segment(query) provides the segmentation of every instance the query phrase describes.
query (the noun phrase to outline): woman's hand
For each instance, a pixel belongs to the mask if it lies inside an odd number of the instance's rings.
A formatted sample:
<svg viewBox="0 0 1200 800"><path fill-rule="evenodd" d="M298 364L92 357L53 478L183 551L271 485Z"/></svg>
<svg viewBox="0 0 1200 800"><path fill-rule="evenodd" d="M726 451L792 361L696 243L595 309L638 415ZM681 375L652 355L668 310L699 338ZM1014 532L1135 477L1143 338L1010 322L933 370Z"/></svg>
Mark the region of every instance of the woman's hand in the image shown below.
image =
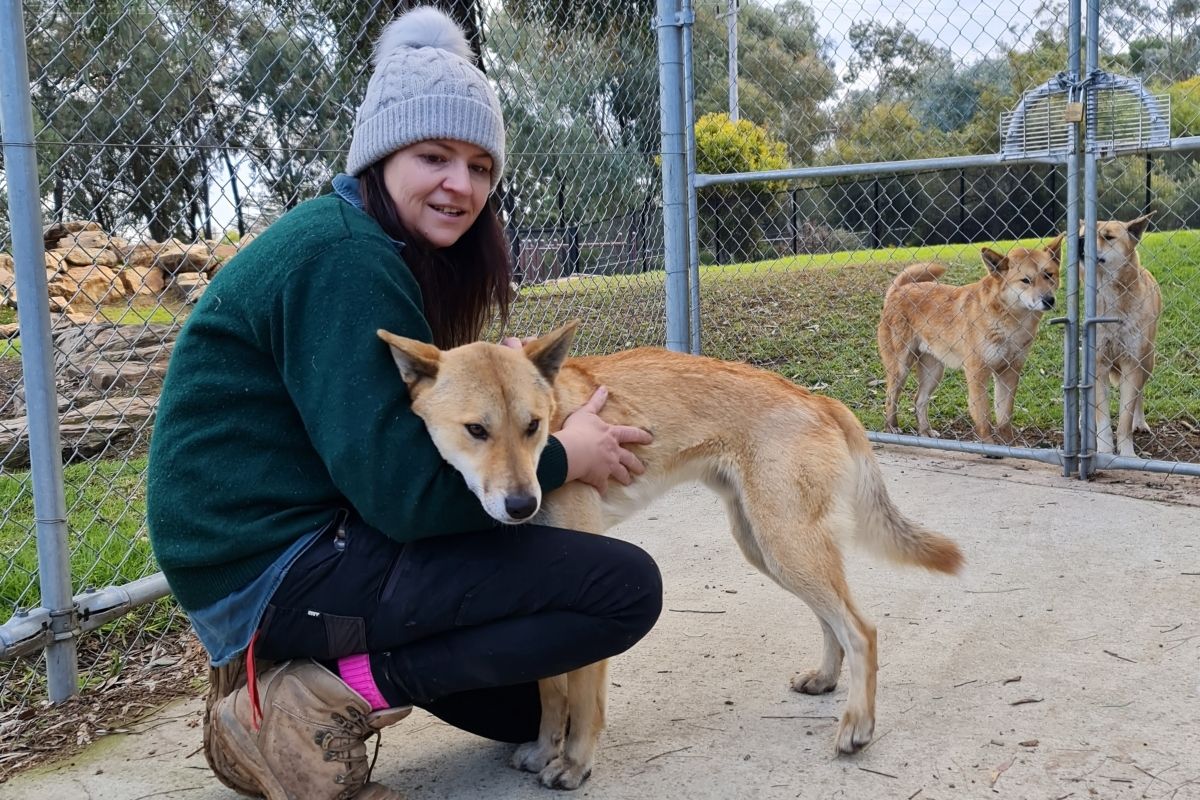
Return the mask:
<svg viewBox="0 0 1200 800"><path fill-rule="evenodd" d="M586 403L565 419L562 429L554 434L566 450L568 467L567 480L580 480L594 487L602 494L606 491L608 480L612 478L625 485L631 483L633 476L645 472L644 465L624 444L650 444L653 440L652 434L640 428L609 424L599 416L608 398L607 388L601 385Z"/></svg>

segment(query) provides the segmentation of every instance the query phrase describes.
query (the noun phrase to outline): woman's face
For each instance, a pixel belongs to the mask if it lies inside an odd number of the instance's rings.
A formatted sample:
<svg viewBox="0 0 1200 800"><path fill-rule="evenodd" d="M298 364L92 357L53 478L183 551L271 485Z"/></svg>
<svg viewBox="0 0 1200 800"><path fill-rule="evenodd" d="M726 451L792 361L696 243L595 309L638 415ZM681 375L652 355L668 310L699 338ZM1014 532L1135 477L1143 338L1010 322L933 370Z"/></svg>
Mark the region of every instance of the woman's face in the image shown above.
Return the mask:
<svg viewBox="0 0 1200 800"><path fill-rule="evenodd" d="M452 245L470 228L485 206L490 190L493 159L486 151L475 145L455 140L441 139L418 142L393 153L384 164L384 184L404 227L432 248L443 248Z"/></svg>

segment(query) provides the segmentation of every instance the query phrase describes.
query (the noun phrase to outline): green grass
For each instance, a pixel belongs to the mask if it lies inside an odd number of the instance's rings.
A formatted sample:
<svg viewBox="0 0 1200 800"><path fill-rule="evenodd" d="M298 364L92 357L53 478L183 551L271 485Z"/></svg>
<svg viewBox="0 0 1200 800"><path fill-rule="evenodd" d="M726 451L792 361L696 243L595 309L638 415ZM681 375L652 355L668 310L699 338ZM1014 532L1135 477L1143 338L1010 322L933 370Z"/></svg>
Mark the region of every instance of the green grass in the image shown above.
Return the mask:
<svg viewBox="0 0 1200 800"><path fill-rule="evenodd" d="M186 315L186 307L179 304L164 304L156 302L152 304L120 305L103 306L98 309L100 317L108 321L124 325L159 324L170 324L183 319Z"/></svg>
<svg viewBox="0 0 1200 800"><path fill-rule="evenodd" d="M78 463L65 468L64 473L73 584L76 591L88 586L100 587L128 582L156 571L144 527L145 507L144 475L147 460L143 457L126 461L99 461ZM31 481L28 471L0 474L0 505L4 518L0 526L0 551L8 557L0 575L0 609L7 611L16 606L33 607L40 603L37 581L37 558Z"/></svg>
<svg viewBox="0 0 1200 800"><path fill-rule="evenodd" d="M0 340L0 358L20 358L20 345L18 339L15 337L11 339ZM0 324L7 324L14 323L18 321L17 313L16 309L8 307L0 308Z"/></svg>
<svg viewBox="0 0 1200 800"><path fill-rule="evenodd" d="M135 305L121 305L102 306L97 309L96 321L107 321L122 325L169 324L182 321L186 316L187 307L180 304L165 304L155 302ZM0 358L21 358L21 344L18 336L11 339L0 340ZM0 309L0 324L17 321L15 309Z"/></svg>

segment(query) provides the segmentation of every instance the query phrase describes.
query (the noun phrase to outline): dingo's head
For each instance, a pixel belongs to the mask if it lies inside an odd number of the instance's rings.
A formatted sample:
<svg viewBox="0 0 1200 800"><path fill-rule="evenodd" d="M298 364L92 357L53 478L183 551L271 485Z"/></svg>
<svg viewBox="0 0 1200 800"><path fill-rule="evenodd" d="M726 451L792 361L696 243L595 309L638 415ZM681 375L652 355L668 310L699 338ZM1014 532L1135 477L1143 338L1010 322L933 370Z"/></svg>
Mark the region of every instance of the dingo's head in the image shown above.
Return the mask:
<svg viewBox="0 0 1200 800"><path fill-rule="evenodd" d="M1030 311L1042 312L1053 308L1060 275L1060 247L1065 235L1060 235L1042 248L1013 247L1005 256L984 246L981 251L984 263L989 268L989 276L1001 283L1001 294L1007 305Z"/></svg>
<svg viewBox="0 0 1200 800"><path fill-rule="evenodd" d="M1147 214L1127 222L1113 220L1097 222L1097 264L1099 269L1114 271L1128 263L1137 263L1136 247L1148 226L1152 214ZM1085 241L1083 224L1081 221L1078 253L1080 266L1083 267Z"/></svg>
<svg viewBox="0 0 1200 800"><path fill-rule="evenodd" d="M378 336L387 343L409 391L414 412L422 418L440 454L465 477L466 482L491 517L504 524L518 524L529 520L540 508L541 492L536 473L539 457L546 443L555 406L552 384L567 354L578 323L574 321L526 345L521 350L482 341L443 351L432 345L378 330Z"/></svg>

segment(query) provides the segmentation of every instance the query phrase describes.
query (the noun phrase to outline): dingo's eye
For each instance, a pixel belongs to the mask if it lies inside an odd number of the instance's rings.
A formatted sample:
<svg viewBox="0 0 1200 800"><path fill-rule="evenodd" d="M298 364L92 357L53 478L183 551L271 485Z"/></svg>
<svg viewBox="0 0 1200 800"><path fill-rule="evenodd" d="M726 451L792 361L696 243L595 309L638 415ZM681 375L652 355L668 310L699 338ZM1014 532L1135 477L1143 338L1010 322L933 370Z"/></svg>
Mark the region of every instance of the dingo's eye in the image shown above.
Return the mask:
<svg viewBox="0 0 1200 800"><path fill-rule="evenodd" d="M465 424L465 426L468 432L474 438L482 441L488 439L488 432L482 425L475 423Z"/></svg>
<svg viewBox="0 0 1200 800"><path fill-rule="evenodd" d="M1023 279L1022 277L1022 283L1026 284L1030 284L1032 283L1032 279L1028 277L1024 277Z"/></svg>
<svg viewBox="0 0 1200 800"><path fill-rule="evenodd" d="M531 420L528 426L526 431L526 435L531 436L537 433L539 429L540 425L540 420L535 418Z"/></svg>

